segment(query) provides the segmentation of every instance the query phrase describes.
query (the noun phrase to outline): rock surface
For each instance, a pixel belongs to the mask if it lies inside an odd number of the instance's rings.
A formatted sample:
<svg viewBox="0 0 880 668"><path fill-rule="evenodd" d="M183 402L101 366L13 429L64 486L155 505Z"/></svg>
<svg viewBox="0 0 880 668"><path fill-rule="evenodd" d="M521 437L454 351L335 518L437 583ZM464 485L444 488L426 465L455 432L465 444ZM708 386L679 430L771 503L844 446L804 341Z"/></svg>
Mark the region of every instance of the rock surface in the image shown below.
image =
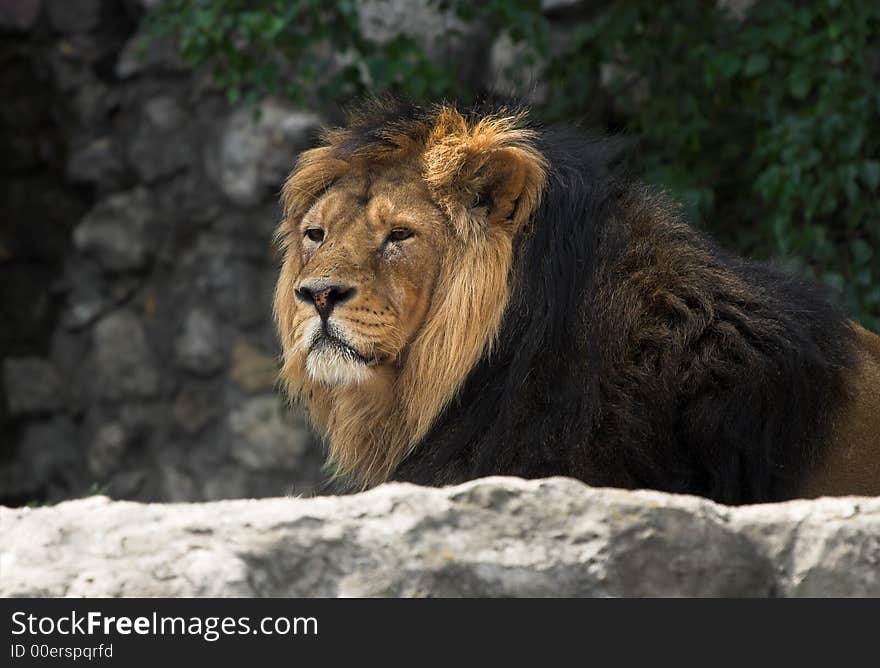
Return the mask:
<svg viewBox="0 0 880 668"><path fill-rule="evenodd" d="M231 113L219 141L219 146L214 153L209 153L207 169L213 173L225 195L234 203L241 206L251 206L265 200L268 193L276 194L300 151L310 146L321 121L317 115L298 111L291 105L269 100L260 105L259 110L240 108Z"/></svg>
<svg viewBox="0 0 880 668"><path fill-rule="evenodd" d="M14 415L49 412L61 408L64 404L65 399L60 377L54 367L46 360L35 357L24 357L20 358L8 357L2 363L4 385L10 412Z"/></svg>
<svg viewBox="0 0 880 668"><path fill-rule="evenodd" d="M511 478L489 478L441 490L392 483L360 495L306 499L281 498L196 504L148 505L92 497L45 508L0 509L0 596L746 596L880 596L880 499L846 498L731 508L693 497L592 488L567 478L527 481Z"/></svg>
<svg viewBox="0 0 880 668"><path fill-rule="evenodd" d="M133 191L115 194L98 204L74 230L74 242L77 248L84 253L95 256L102 267L108 271L127 271L143 269L149 262L153 253L155 244L152 209L148 192L142 188Z"/></svg>
<svg viewBox="0 0 880 668"><path fill-rule="evenodd" d="M218 332L220 325L211 313L201 308L194 308L187 315L181 332L175 342L175 353L179 365L184 369L198 375L211 375L223 367L225 357Z"/></svg>
<svg viewBox="0 0 880 668"><path fill-rule="evenodd" d="M157 372L153 353L149 346L148 340L140 321L129 311L119 311L106 317L96 325L94 341L96 389L103 396L111 400L130 396L141 397L150 397L155 395L159 388L160 378Z"/></svg>

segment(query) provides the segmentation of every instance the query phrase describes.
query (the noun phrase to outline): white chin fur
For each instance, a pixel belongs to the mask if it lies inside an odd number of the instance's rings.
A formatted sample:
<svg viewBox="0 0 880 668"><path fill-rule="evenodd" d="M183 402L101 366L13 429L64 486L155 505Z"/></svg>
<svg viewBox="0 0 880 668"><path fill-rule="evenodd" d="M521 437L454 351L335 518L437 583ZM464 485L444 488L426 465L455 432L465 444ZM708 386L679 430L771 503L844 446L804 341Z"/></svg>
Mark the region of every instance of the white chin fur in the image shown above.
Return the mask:
<svg viewBox="0 0 880 668"><path fill-rule="evenodd" d="M370 374L369 368L359 360L354 358L343 350L331 347L322 347L309 351L306 360L306 370L314 382L330 385L343 385L358 384L367 380ZM299 342L300 347L305 351L310 349L321 328L321 322L319 317L315 316L303 326L302 335Z"/></svg>
<svg viewBox="0 0 880 668"><path fill-rule="evenodd" d="M306 361L306 370L314 382L330 385L341 385L360 384L368 379L370 372L366 365L340 350L333 348L322 348L311 351L308 355Z"/></svg>

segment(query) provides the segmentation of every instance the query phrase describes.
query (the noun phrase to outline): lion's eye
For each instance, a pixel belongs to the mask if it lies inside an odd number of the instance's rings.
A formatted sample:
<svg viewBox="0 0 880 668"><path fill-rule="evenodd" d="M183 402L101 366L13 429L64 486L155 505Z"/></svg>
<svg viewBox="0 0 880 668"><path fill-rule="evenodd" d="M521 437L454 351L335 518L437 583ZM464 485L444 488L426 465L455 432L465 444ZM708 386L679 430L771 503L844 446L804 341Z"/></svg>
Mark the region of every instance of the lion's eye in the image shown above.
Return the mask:
<svg viewBox="0 0 880 668"><path fill-rule="evenodd" d="M323 229L319 228L308 228L305 233L305 236L310 240L314 242L319 243L323 241L325 234Z"/></svg>
<svg viewBox="0 0 880 668"><path fill-rule="evenodd" d="M400 227L391 230L387 238L387 242L400 242L410 238L414 235L413 231L408 228Z"/></svg>

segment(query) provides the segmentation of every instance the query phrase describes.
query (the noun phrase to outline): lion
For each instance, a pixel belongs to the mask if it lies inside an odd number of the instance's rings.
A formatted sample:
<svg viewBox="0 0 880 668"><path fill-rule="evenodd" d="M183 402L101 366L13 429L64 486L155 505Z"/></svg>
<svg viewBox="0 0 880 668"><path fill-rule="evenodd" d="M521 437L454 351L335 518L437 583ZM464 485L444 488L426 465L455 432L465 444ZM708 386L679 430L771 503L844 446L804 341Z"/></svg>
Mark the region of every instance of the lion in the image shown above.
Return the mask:
<svg viewBox="0 0 880 668"><path fill-rule="evenodd" d="M303 402L316 430L326 438L334 476L361 490L391 480L441 486L489 475L574 477L596 487L643 488L698 495L727 504L766 502L802 497L880 493L880 338L850 321L817 285L726 252L684 221L681 208L671 197L630 177L614 141L532 123L523 109L461 109L449 103L429 106L386 100L355 109L344 127L326 129L318 146L301 154L282 190L283 217L276 237L282 263L273 302L282 351L281 383L290 398Z"/></svg>

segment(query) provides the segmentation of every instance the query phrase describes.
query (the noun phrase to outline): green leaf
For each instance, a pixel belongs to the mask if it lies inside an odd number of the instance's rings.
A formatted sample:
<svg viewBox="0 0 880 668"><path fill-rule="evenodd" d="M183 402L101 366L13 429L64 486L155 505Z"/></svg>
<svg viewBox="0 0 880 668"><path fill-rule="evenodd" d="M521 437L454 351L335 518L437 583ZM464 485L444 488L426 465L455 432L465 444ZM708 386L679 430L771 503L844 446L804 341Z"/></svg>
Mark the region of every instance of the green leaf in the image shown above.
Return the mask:
<svg viewBox="0 0 880 668"><path fill-rule="evenodd" d="M729 79L736 75L740 70L742 66L742 61L734 55L728 54L721 54L713 61L718 70L718 71L723 78Z"/></svg>
<svg viewBox="0 0 880 668"><path fill-rule="evenodd" d="M857 264L867 264L869 260L873 257L874 251L868 243L862 239L855 239L850 243L850 248L853 259Z"/></svg>
<svg viewBox="0 0 880 668"><path fill-rule="evenodd" d="M804 99L810 91L811 85L809 74L806 69L800 68L794 71L789 79L789 91L794 98L800 100Z"/></svg>
<svg viewBox="0 0 880 668"><path fill-rule="evenodd" d="M838 65L842 64L846 59L846 49L840 44L835 44L831 46L830 55L830 60L832 64Z"/></svg>
<svg viewBox="0 0 880 668"><path fill-rule="evenodd" d="M822 280L823 282L839 292L844 292L846 285L846 283L842 275L836 272L830 271L822 274Z"/></svg>
<svg viewBox="0 0 880 668"><path fill-rule="evenodd" d="M858 285L864 287L869 287L873 281L873 277L870 268L865 267L858 271L855 275L854 282Z"/></svg>
<svg viewBox="0 0 880 668"><path fill-rule="evenodd" d="M752 53L747 59L745 67L745 74L748 76L754 76L767 71L769 64L769 59L762 53Z"/></svg>
<svg viewBox="0 0 880 668"><path fill-rule="evenodd" d="M860 172L861 178L870 191L872 192L877 190L880 183L880 161L869 160L864 162L861 167Z"/></svg>

